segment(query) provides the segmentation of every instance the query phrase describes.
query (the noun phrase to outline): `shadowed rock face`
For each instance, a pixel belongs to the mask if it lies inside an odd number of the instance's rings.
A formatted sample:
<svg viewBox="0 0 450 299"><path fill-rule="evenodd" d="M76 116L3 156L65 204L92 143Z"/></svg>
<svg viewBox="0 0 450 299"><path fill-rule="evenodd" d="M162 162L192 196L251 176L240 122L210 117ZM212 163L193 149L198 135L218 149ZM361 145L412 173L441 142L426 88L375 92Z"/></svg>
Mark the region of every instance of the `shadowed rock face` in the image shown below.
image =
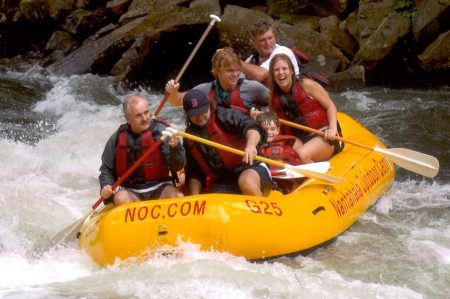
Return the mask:
<svg viewBox="0 0 450 299"><path fill-rule="evenodd" d="M157 91L162 90L164 82L171 78L175 78L210 22L209 14L217 14L223 21L215 25L181 79L182 89L212 78L210 72L210 60L217 47L232 46L244 60L253 51L248 29L256 20L263 19L273 22L278 43L291 47L295 47L309 56L310 61L306 66L308 70L328 76L331 80L330 91L361 87L367 84L376 84L404 78L406 86L411 80L439 73L439 84L450 84L449 59L450 1L435 0L419 1L412 18L394 11L396 0L325 1L297 0L242 1L208 0L139 0L81 1L21 0L15 5L10 1L2 2L0 8L0 56L7 57L37 51L40 64L47 67L50 72L60 75L84 74L88 72L115 76L122 82L124 87L144 86ZM19 34L23 39L13 38Z"/></svg>

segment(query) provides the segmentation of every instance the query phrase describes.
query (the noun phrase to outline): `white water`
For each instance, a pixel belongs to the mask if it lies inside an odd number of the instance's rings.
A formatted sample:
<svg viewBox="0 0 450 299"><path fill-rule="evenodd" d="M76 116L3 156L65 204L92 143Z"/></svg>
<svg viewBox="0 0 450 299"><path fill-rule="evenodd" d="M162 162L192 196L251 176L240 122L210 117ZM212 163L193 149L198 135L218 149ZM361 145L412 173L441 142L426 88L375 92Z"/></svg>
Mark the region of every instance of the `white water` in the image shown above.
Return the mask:
<svg viewBox="0 0 450 299"><path fill-rule="evenodd" d="M223 253L199 252L194 244L183 244L183 255L156 257L139 264L129 261L101 269L73 244L36 255L33 247L48 240L52 235L84 215L99 196L97 179L101 153L106 140L122 121L120 101L109 100L105 94L116 96L107 79L91 76L76 76L69 79L52 78L52 88L33 105L32 111L38 114L50 115L54 122L41 122L36 125L36 131L48 133L45 138L32 145L23 141L15 141L2 137L0 143L0 290L0 298L366 298L446 298L450 292L450 183L401 175L386 195L348 231L339 237L335 243L308 256L288 257L262 263L251 263L242 258ZM364 114L359 119L383 137L387 127L378 128L374 115L388 109L369 93L363 91L340 94L353 106L353 116ZM161 115L172 122L182 126L180 111L167 105ZM163 96L147 93L155 107ZM399 140L389 135L391 145ZM391 120L396 127L395 117ZM100 101L97 96L107 99Z"/></svg>

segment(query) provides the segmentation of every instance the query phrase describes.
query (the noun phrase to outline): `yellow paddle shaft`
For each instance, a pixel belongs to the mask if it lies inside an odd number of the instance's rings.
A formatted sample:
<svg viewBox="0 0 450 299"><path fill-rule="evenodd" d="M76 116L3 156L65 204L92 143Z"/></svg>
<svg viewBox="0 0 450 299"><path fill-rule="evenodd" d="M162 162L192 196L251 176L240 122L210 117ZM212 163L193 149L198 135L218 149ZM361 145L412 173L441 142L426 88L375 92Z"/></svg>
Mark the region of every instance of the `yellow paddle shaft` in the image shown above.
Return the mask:
<svg viewBox="0 0 450 299"><path fill-rule="evenodd" d="M297 172L305 176L313 178L318 179L331 183L336 184L341 183L345 181L343 178L317 172L300 168L298 168L302 166L294 166L260 156L256 156L256 159L267 164L283 168L286 168ZM214 147L223 150L231 152L235 154L243 156L245 155L244 151L239 150L219 143L213 142L209 140L184 132L180 131L176 131L179 135L192 140Z"/></svg>
<svg viewBox="0 0 450 299"><path fill-rule="evenodd" d="M316 134L323 137L325 135L324 132L310 127L302 125L282 119L279 119L280 123L285 125L299 129L305 131ZM368 146L339 136L335 136L335 139L340 141L360 147L370 150L373 150L373 147Z"/></svg>

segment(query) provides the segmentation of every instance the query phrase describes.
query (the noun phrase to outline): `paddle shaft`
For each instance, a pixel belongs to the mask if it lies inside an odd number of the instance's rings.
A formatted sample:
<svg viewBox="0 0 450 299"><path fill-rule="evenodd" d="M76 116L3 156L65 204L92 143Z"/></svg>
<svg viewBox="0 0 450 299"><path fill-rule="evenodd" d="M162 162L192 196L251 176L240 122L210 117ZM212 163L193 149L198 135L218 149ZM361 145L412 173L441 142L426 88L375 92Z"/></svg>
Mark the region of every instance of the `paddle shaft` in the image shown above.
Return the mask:
<svg viewBox="0 0 450 299"><path fill-rule="evenodd" d="M259 156L256 156L256 160L266 163L270 165L289 169L297 172L309 177L322 180L330 183L335 184L341 183L345 181L343 178L333 176L309 170L304 169L294 166L278 161ZM184 137L207 145L239 155L243 156L245 155L244 151L240 150L218 143L202 138L196 136L185 132L174 130L179 135Z"/></svg>
<svg viewBox="0 0 450 299"><path fill-rule="evenodd" d="M127 179L134 171L159 145L163 142L163 138L153 143L151 147L145 151L143 155L116 181L112 186L113 191ZM92 209L95 210L105 199L101 197L92 205Z"/></svg>
<svg viewBox="0 0 450 299"><path fill-rule="evenodd" d="M186 70L188 66L191 62L193 58L211 30L215 23L222 21L218 17L214 15L209 15L212 19L207 28L196 45L180 71L175 79L175 82L178 82L181 78ZM156 110L155 109L154 117L158 116L163 106L164 106L170 95L170 94L166 92L164 96Z"/></svg>
<svg viewBox="0 0 450 299"><path fill-rule="evenodd" d="M319 130L306 126L302 125L282 119L279 119L280 123L285 125L299 129L305 131L316 134L324 138L325 134L323 131ZM360 147L370 150L373 150L373 148L369 146L350 140L347 139L340 136L335 136L335 139L340 141Z"/></svg>
<svg viewBox="0 0 450 299"><path fill-rule="evenodd" d="M335 139L349 144L369 150L378 152L388 158L392 162L405 169L430 178L435 177L439 171L439 162L435 157L412 150L401 148L395 148L391 149L385 148L380 148L376 146L370 146L353 141L339 136L335 136ZM323 137L325 132L305 126L282 119L279 119L280 123L285 125L316 134Z"/></svg>
<svg viewBox="0 0 450 299"><path fill-rule="evenodd" d="M73 239L77 238L79 232L82 228L86 220L94 213L96 209L105 199L101 196L92 206L90 211L89 211L82 217L76 221L53 236L49 243L44 246L40 246L40 251L45 251L51 247L65 242L69 239ZM144 153L118 180L112 185L112 191L116 188L126 180L129 176L145 159L147 157L163 142L166 136L162 136L161 139L153 143L151 147L147 150Z"/></svg>

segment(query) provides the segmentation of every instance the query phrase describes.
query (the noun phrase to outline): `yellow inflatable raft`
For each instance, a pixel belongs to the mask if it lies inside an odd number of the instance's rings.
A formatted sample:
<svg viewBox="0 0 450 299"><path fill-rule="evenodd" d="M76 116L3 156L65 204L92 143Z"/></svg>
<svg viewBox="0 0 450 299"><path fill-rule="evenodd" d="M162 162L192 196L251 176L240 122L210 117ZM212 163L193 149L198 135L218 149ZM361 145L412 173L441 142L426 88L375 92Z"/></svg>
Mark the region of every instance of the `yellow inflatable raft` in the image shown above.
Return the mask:
<svg viewBox="0 0 450 299"><path fill-rule="evenodd" d="M85 224L80 234L79 245L100 265L113 264L117 258L122 259L147 255L165 248L176 248L180 241L198 244L202 250L213 250L226 252L252 260L297 253L310 250L335 238L351 226L370 207L374 204L393 182L395 174L393 164L379 153L346 143L343 151L330 160L331 168L328 173L346 179L344 183L334 185L313 179L307 179L292 193L284 195L279 192L273 192L267 197L259 197L224 194L207 194L174 199L167 199L144 201L115 207L107 206L90 218ZM345 138L372 146L385 147L375 136L347 115L340 113L338 118Z"/></svg>

